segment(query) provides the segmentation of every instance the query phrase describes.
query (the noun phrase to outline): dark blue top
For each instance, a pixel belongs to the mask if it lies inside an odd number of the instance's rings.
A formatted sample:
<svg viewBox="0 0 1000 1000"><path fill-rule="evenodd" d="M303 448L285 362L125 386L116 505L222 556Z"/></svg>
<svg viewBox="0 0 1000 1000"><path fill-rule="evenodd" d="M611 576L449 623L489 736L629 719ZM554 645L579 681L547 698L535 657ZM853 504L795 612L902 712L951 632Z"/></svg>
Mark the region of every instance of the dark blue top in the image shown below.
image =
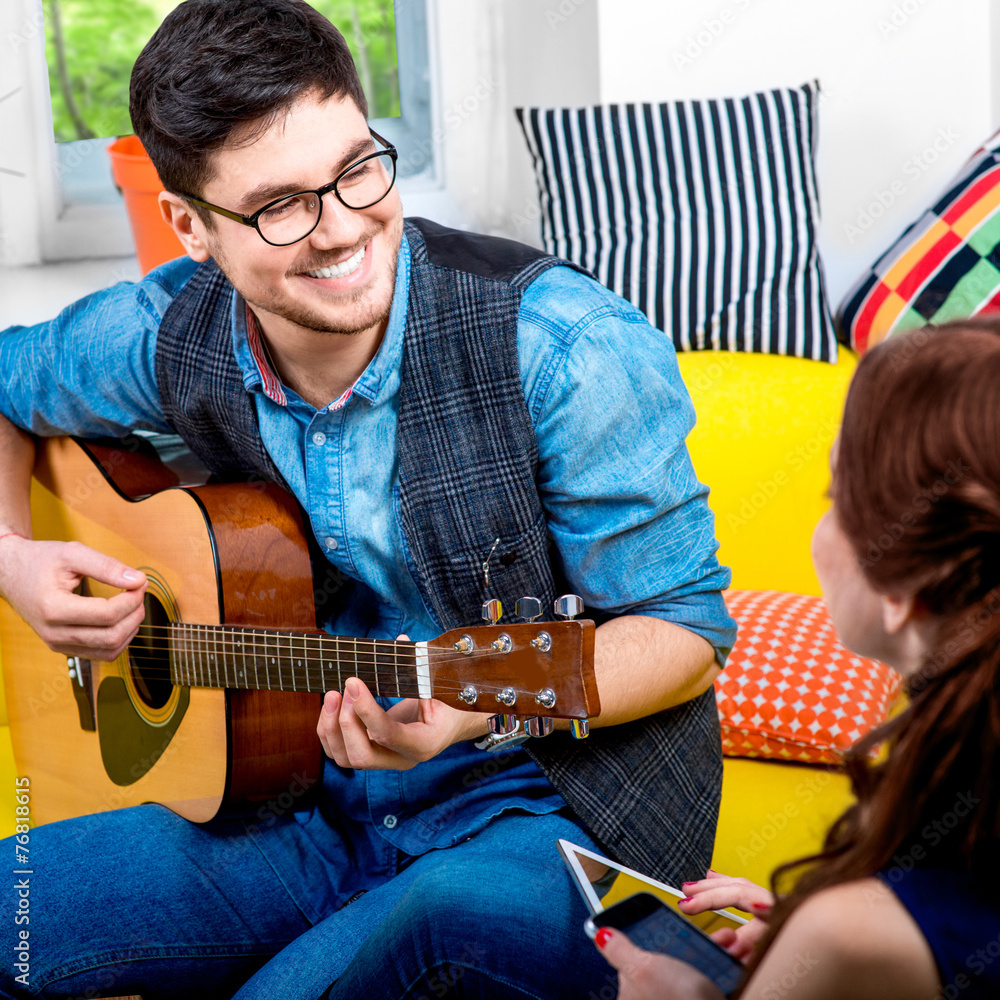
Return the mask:
<svg viewBox="0 0 1000 1000"><path fill-rule="evenodd" d="M933 954L941 979L943 996L961 996L963 1000L996 1000L1000 995L1000 902L994 894L987 895L970 872L931 868L916 868L904 873L900 867L892 867L877 874L890 887L917 923Z"/></svg>

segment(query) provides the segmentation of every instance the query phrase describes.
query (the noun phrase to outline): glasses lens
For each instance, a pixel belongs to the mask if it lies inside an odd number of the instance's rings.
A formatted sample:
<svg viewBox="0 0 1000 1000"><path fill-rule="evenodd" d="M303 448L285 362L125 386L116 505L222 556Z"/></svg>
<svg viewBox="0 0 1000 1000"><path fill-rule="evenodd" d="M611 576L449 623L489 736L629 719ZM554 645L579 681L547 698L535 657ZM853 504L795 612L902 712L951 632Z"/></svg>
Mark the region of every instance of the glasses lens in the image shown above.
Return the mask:
<svg viewBox="0 0 1000 1000"><path fill-rule="evenodd" d="M393 185L395 177L395 161L387 151L358 162L337 179L337 193L344 204L353 209L361 209L376 203L384 198Z"/></svg>
<svg viewBox="0 0 1000 1000"><path fill-rule="evenodd" d="M315 227L320 208L319 198L313 193L307 192L289 197L273 204L258 217L258 225L261 233L267 241L277 245L290 244L303 238Z"/></svg>

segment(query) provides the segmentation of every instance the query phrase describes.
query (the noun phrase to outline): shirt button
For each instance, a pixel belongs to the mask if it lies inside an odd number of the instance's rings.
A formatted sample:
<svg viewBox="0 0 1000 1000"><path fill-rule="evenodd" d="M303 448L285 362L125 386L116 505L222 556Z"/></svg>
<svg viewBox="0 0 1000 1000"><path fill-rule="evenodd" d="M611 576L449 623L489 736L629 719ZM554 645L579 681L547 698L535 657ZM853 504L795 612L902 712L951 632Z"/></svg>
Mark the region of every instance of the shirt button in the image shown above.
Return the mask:
<svg viewBox="0 0 1000 1000"><path fill-rule="evenodd" d="M387 814L383 819L383 824L387 829L391 829L395 828L398 822L397 816L393 814Z"/></svg>
<svg viewBox="0 0 1000 1000"><path fill-rule="evenodd" d="M336 550L339 546L337 540L331 536L327 536L325 539L325 544L328 549L332 550Z"/></svg>
<svg viewBox="0 0 1000 1000"><path fill-rule="evenodd" d="M321 446L325 443L326 439L326 435L322 432L316 432L312 438L313 443L317 446Z"/></svg>

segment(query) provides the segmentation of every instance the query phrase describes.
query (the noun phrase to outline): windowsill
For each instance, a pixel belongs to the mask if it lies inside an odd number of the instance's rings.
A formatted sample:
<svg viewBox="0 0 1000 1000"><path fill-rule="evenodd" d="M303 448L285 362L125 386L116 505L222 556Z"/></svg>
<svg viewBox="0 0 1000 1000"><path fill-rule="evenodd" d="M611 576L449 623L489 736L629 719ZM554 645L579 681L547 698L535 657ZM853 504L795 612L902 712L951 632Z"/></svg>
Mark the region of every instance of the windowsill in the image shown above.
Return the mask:
<svg viewBox="0 0 1000 1000"><path fill-rule="evenodd" d="M64 308L80 298L122 280L136 280L139 276L139 267L135 256L62 262L20 267L0 267L0 330L12 325L28 325L52 319Z"/></svg>

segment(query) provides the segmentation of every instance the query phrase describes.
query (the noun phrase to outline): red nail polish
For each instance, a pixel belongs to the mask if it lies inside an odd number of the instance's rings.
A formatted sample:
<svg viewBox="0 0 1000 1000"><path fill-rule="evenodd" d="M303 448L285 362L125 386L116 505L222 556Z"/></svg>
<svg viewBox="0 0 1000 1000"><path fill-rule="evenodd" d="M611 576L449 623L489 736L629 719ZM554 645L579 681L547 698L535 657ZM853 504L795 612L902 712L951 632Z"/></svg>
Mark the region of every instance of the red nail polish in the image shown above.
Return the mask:
<svg viewBox="0 0 1000 1000"><path fill-rule="evenodd" d="M608 927L601 927L597 932L594 939L596 944L599 948L604 948L613 935L613 933Z"/></svg>
<svg viewBox="0 0 1000 1000"><path fill-rule="evenodd" d="M677 902L682 903L689 902L694 897L683 897Z"/></svg>
<svg viewBox="0 0 1000 1000"><path fill-rule="evenodd" d="M771 910L771 906L767 903L755 902L751 904L753 910L761 912L766 912Z"/></svg>
<svg viewBox="0 0 1000 1000"><path fill-rule="evenodd" d="M695 885L697 883L694 881L689 881L685 882L682 882L682 888L686 888L689 886Z"/></svg>

